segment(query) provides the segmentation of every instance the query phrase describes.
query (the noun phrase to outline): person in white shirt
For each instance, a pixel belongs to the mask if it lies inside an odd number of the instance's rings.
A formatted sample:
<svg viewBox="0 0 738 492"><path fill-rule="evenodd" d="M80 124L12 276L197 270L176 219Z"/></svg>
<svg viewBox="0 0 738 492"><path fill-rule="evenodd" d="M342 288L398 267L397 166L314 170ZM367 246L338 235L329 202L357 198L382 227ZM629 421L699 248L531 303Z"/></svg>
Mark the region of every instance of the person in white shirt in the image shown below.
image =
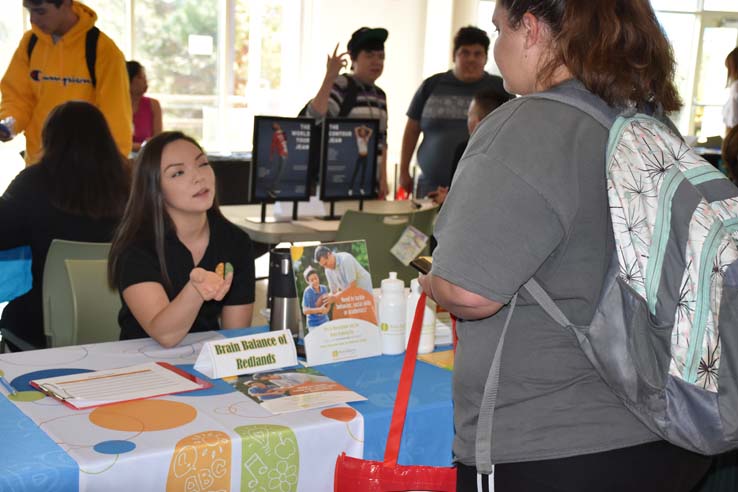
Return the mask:
<svg viewBox="0 0 738 492"><path fill-rule="evenodd" d="M349 253L343 252L335 252L326 246L319 246L315 251L314 260L324 268L325 274L329 285L330 295L326 296L327 302L334 302L342 292L354 286L358 287L372 294L372 288L371 277L368 271L358 262L354 256Z"/></svg>

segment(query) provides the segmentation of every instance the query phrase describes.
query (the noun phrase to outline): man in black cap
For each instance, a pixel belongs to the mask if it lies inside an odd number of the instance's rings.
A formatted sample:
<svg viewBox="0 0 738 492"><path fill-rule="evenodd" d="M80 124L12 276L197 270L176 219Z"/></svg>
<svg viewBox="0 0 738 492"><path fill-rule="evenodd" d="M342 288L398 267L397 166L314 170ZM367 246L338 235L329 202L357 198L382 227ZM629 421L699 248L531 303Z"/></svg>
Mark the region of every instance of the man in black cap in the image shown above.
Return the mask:
<svg viewBox="0 0 738 492"><path fill-rule="evenodd" d="M368 118L379 120L379 157L377 183L380 197L385 197L387 193L386 162L387 154L387 105L385 92L374 83L381 76L384 66L384 43L389 35L387 29L362 27L353 33L347 45L347 51L339 54L337 44L332 55L327 55L326 72L322 85L316 95L307 105L307 116L318 119L326 117ZM352 74L340 74L341 70L349 66L350 58Z"/></svg>

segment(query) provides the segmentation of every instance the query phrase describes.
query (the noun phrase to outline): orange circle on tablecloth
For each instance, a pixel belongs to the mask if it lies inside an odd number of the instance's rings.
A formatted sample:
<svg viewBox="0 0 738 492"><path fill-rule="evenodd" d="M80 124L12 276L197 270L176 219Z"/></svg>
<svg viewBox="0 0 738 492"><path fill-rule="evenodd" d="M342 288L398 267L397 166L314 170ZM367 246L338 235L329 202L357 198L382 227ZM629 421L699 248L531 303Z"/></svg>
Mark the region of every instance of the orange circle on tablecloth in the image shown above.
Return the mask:
<svg viewBox="0 0 738 492"><path fill-rule="evenodd" d="M89 420L97 426L112 430L122 431L139 432L163 430L175 428L191 422L197 416L196 408L184 403L165 400L139 400L110 405L97 408L90 413Z"/></svg>
<svg viewBox="0 0 738 492"><path fill-rule="evenodd" d="M322 415L328 418L334 419L339 421L348 422L352 420L356 417L357 412L353 408L347 407L338 407L336 408L328 408L321 411Z"/></svg>

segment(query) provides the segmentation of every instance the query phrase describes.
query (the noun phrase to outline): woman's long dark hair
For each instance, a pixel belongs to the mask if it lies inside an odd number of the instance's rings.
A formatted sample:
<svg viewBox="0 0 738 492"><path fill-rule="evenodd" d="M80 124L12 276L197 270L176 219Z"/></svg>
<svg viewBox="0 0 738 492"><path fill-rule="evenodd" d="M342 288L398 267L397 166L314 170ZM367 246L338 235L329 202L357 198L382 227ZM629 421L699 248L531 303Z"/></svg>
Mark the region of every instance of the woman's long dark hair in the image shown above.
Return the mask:
<svg viewBox="0 0 738 492"><path fill-rule="evenodd" d="M727 168L729 177L734 183L738 184L738 126L735 126L728 132L722 144L722 156Z"/></svg>
<svg viewBox="0 0 738 492"><path fill-rule="evenodd" d="M125 158L119 152L103 114L92 104L81 101L71 101L59 105L51 111L43 127L42 136L43 153L38 165L43 168L43 177L49 198L53 206L65 212L95 218L118 218L122 215L128 195L130 179Z"/></svg>
<svg viewBox="0 0 738 492"><path fill-rule="evenodd" d="M666 111L675 111L681 107L681 101L674 83L675 65L672 49L659 24L649 0L610 0L606 1L580 0L499 0L500 5L507 10L511 26L517 29L525 13L529 12L550 27L554 42L554 51L551 58L540 70L540 81L545 84L552 78L557 67L563 65L592 92L612 106L623 107L634 105L658 104Z"/></svg>
<svg viewBox="0 0 738 492"><path fill-rule="evenodd" d="M112 289L117 287L120 273L119 266L121 255L136 243L153 243L158 260L163 284L169 290L172 286L165 260L165 235L174 229L174 225L166 210L161 187L161 161L164 149L169 144L179 140L190 142L202 151L202 147L193 138L178 131L162 132L150 140L139 153L135 162L130 196L119 226L112 241L108 264L108 278ZM222 217L218 206L217 193L208 214Z"/></svg>
<svg viewBox="0 0 738 492"><path fill-rule="evenodd" d="M728 73L727 79L728 85L734 81L738 80L738 47L736 47L726 56L725 65L727 69Z"/></svg>
<svg viewBox="0 0 738 492"><path fill-rule="evenodd" d="M126 67L129 79L129 82L131 82L135 76L139 74L143 67L139 62L134 60L129 60L131 61L126 61Z"/></svg>

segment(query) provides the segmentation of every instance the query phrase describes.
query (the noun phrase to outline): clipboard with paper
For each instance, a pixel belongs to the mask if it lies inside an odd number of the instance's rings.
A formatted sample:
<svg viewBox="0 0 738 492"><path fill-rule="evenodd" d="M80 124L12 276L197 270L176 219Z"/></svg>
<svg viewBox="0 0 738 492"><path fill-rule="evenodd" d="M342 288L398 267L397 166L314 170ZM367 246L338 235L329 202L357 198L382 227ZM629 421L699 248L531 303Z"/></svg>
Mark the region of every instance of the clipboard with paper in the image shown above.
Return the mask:
<svg viewBox="0 0 738 492"><path fill-rule="evenodd" d="M151 362L137 365L108 370L96 371L34 380L30 381L31 386L60 401L67 406L74 409L82 409L130 401L210 388L212 383L196 377L165 362Z"/></svg>

